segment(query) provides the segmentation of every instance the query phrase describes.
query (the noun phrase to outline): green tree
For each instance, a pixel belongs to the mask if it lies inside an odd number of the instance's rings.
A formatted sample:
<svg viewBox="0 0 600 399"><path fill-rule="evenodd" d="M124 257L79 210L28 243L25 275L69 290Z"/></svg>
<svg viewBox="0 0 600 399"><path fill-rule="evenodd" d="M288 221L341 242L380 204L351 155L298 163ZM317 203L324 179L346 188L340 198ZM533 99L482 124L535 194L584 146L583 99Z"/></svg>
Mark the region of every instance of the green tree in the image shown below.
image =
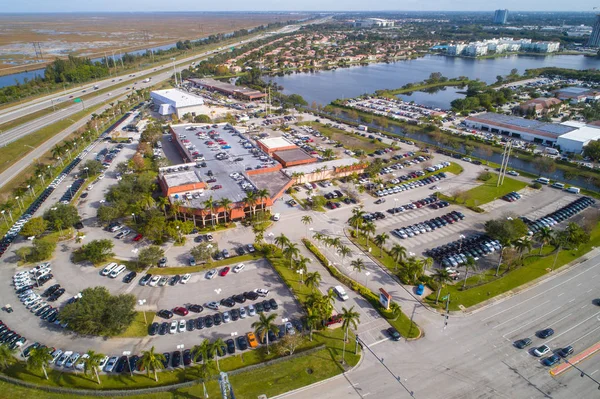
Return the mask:
<svg viewBox="0 0 600 399"><path fill-rule="evenodd" d="M218 247L216 243L213 244L205 242L203 242L198 245L194 247L190 250L190 255L194 258L196 262L201 262L205 263L210 261L212 254L218 251Z"/></svg>
<svg viewBox="0 0 600 399"><path fill-rule="evenodd" d="M282 233L279 236L275 237L274 242L279 248L283 250L284 247L288 246L291 242L289 238Z"/></svg>
<svg viewBox="0 0 600 399"><path fill-rule="evenodd" d="M321 274L318 271L310 273L307 273L306 278L303 283L313 291L315 291L319 286L322 280Z"/></svg>
<svg viewBox="0 0 600 399"><path fill-rule="evenodd" d="M81 174L82 173L86 176L93 176L99 174L104 170L101 162L96 160L89 160L82 164L79 169L80 169Z"/></svg>
<svg viewBox="0 0 600 399"><path fill-rule="evenodd" d="M106 239L102 239L100 240L94 240L87 244L82 246L77 252L78 255L81 260L88 261L95 264L106 261L109 257L114 256L114 252L112 250L114 246L113 241Z"/></svg>
<svg viewBox="0 0 600 399"><path fill-rule="evenodd" d="M157 244L162 243L166 234L167 227L167 223L164 217L160 216L152 216L147 222L141 229L142 234L148 239ZM175 207L171 209L176 209Z"/></svg>
<svg viewBox="0 0 600 399"><path fill-rule="evenodd" d="M36 348L31 350L30 355L27 361L27 368L36 371L42 370L47 381L49 379L46 368L50 363L54 357L50 353L47 348Z"/></svg>
<svg viewBox="0 0 600 399"><path fill-rule="evenodd" d="M375 245L377 245L380 249L380 258L382 257L383 253L383 247L389 238L389 235L386 233L384 232L380 234L376 236L375 235L374 241Z"/></svg>
<svg viewBox="0 0 600 399"><path fill-rule="evenodd" d="M292 264L295 257L296 258L300 253L300 251L295 243L289 243L285 249L283 249L282 253L284 256L290 260L289 268L292 268Z"/></svg>
<svg viewBox="0 0 600 399"><path fill-rule="evenodd" d="M376 231L376 226L373 221L368 221L363 224L361 229L366 239L366 246L369 247L369 239L370 235L375 233Z"/></svg>
<svg viewBox="0 0 600 399"><path fill-rule="evenodd" d="M360 273L365 269L365 265L363 260L361 259L363 258L357 258L353 260L352 260L350 264L350 265L355 273Z"/></svg>
<svg viewBox="0 0 600 399"><path fill-rule="evenodd" d="M16 354L16 349L11 349L8 344L1 344L0 347L0 361L2 364L3 368L7 368L9 364L10 363L15 360L14 357L15 352Z"/></svg>
<svg viewBox="0 0 600 399"><path fill-rule="evenodd" d="M88 350L87 354L88 356L82 360L80 359L83 363L84 371L84 375L86 375L90 372L93 371L96 377L97 382L100 386L101 383L98 372L98 370L100 363L104 357L104 355L96 352L92 350Z"/></svg>
<svg viewBox="0 0 600 399"><path fill-rule="evenodd" d="M542 156L536 158L533 162L533 167L538 171L540 175L545 174L552 174L556 169L556 165L555 161L551 158Z"/></svg>
<svg viewBox="0 0 600 399"><path fill-rule="evenodd" d="M406 257L407 253L407 252L406 248L399 244L394 244L390 251L390 255L395 259L394 271L398 270L397 269L398 264Z"/></svg>
<svg viewBox="0 0 600 399"><path fill-rule="evenodd" d="M164 367L165 356L163 354L155 352L155 348L153 345L149 350L143 351L140 360L140 364L142 368L146 369L148 374L149 374L152 369L155 381L158 382L158 376L157 371L163 369Z"/></svg>
<svg viewBox="0 0 600 399"><path fill-rule="evenodd" d="M215 341L211 342L210 346L209 347L209 352L213 354L216 360L216 362L217 370L220 371L219 364L219 357L225 356L226 352L225 347L226 347L225 343L222 338L218 337Z"/></svg>
<svg viewBox="0 0 600 399"><path fill-rule="evenodd" d="M352 251L348 246L344 245L340 245L338 248L338 252L339 254L342 258L342 267L344 264L345 258L352 255Z"/></svg>
<svg viewBox="0 0 600 399"><path fill-rule="evenodd" d="M342 311L340 314L342 321L342 328L344 331L344 337L342 357L342 363L345 363L345 351L346 343L349 337L348 334L349 328L357 329L358 325L360 321L360 314L354 311L354 305L349 309L344 308L346 307L342 307Z"/></svg>
<svg viewBox="0 0 600 399"><path fill-rule="evenodd" d="M477 264L474 258L468 255L467 260L467 261L464 266L465 268L465 276L462 289L464 290L466 285L466 283L470 269L474 271L477 270Z"/></svg>
<svg viewBox="0 0 600 399"><path fill-rule="evenodd" d="M451 280L449 273L446 269L436 269L433 274L432 277L434 281L438 283L438 288L436 298L436 305L437 305L439 301L439 297L442 289L445 284Z"/></svg>
<svg viewBox="0 0 600 399"><path fill-rule="evenodd" d="M548 244L552 239L552 229L549 228L544 226L534 234L534 238L540 243L540 250L539 254L541 255L544 245Z"/></svg>
<svg viewBox="0 0 600 399"><path fill-rule="evenodd" d="M600 140L593 140L583 147L583 156L585 157L589 157L592 161L596 162L600 162Z"/></svg>
<svg viewBox="0 0 600 399"><path fill-rule="evenodd" d="M152 266L157 264L161 258L165 257L165 253L163 249L157 246L152 245L139 251L138 258L138 264L145 266Z"/></svg>
<svg viewBox="0 0 600 399"><path fill-rule="evenodd" d="M113 296L109 292L105 287L93 287L82 290L82 296L78 301L65 305L60 312L60 320L68 324L70 329L80 334L102 336L114 336L123 332L133 321L136 313L134 309L136 301L135 296L130 294L124 294Z"/></svg>
<svg viewBox="0 0 600 399"><path fill-rule="evenodd" d="M41 217L30 218L23 226L19 234L24 237L39 236L43 234L47 230L48 222Z"/></svg>
<svg viewBox="0 0 600 399"><path fill-rule="evenodd" d="M111 222L123 216L123 212L116 206L110 205L103 205L98 208L97 215L98 219L102 222L106 223Z"/></svg>
<svg viewBox="0 0 600 399"><path fill-rule="evenodd" d="M274 333L274 334L278 334L279 330L278 326L275 324L276 314L271 314L267 316L265 313L259 313L259 320L251 324L251 326L261 341L265 339L267 350L267 354L269 354L269 341L268 332L270 331Z"/></svg>
<svg viewBox="0 0 600 399"><path fill-rule="evenodd" d="M313 220L311 216L309 215L305 215L301 218L301 222L306 226L306 237L308 237L308 226L312 224Z"/></svg>
<svg viewBox="0 0 600 399"><path fill-rule="evenodd" d="M74 225L80 221L80 218L78 214L77 210L73 205L67 204L56 204L55 206L48 210L44 213L43 217L49 224L49 228L54 231L60 230L64 227L70 227Z"/></svg>
<svg viewBox="0 0 600 399"><path fill-rule="evenodd" d="M309 338L311 342L313 339L313 332L315 328L317 328L322 319L320 316L318 311L311 307L308 307L307 310L306 322L309 329Z"/></svg>
<svg viewBox="0 0 600 399"><path fill-rule="evenodd" d="M521 219L515 218L501 218L499 219L488 220L485 224L485 230L488 235L494 239L501 241L513 242L527 235L528 231L528 227Z"/></svg>

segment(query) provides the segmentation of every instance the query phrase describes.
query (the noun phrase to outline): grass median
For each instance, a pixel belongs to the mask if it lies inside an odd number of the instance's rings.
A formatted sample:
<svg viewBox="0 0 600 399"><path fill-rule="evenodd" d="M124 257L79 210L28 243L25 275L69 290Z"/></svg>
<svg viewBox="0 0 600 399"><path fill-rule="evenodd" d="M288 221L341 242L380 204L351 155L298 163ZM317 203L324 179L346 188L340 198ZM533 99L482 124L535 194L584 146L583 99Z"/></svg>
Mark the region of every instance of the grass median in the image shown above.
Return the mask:
<svg viewBox="0 0 600 399"><path fill-rule="evenodd" d="M352 151L361 150L368 153L381 149L387 148L390 146L371 138L363 137L357 134L329 126L322 123L312 122L299 123L308 125L314 128L327 138L337 141L343 144L345 148L352 150Z"/></svg>
<svg viewBox="0 0 600 399"><path fill-rule="evenodd" d="M148 330L153 321L155 316L155 312L137 312L133 321L125 331L117 336L119 338L123 338L146 337L148 334Z"/></svg>
<svg viewBox="0 0 600 399"><path fill-rule="evenodd" d="M161 268L157 267L153 267L148 270L148 273L155 275L180 275L188 273L195 273L209 270L214 268L236 264L242 262L254 261L262 258L262 255L255 252L254 253L237 256L217 261L213 261L202 265L193 266L171 267Z"/></svg>

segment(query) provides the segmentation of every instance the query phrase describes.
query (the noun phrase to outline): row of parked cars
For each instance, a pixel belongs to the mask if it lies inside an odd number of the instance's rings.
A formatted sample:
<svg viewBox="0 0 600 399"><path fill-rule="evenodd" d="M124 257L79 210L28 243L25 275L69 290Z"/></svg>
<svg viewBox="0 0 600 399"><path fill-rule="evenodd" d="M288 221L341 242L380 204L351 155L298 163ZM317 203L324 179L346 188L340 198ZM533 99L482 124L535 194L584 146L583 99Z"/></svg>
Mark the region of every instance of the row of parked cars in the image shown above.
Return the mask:
<svg viewBox="0 0 600 399"><path fill-rule="evenodd" d="M545 227L551 227L576 215L594 204L595 200L589 197L585 196L577 199L571 203L545 216L534 221L526 217L520 217L528 226L530 235L534 234L541 229Z"/></svg>
<svg viewBox="0 0 600 399"><path fill-rule="evenodd" d="M27 339L16 332L10 329L5 323L0 320L0 343L7 345L10 349L14 349L25 344L27 341Z"/></svg>
<svg viewBox="0 0 600 399"><path fill-rule="evenodd" d="M514 202L520 199L521 199L521 195L518 193L513 191L503 196L502 199L508 202Z"/></svg>
<svg viewBox="0 0 600 399"><path fill-rule="evenodd" d="M392 234L393 234L400 238L405 239L416 235L428 233L445 226L449 224L453 224L461 220L466 216L459 211L452 211L450 213L418 223L412 225L407 227L392 230Z"/></svg>
<svg viewBox="0 0 600 399"><path fill-rule="evenodd" d="M378 197L381 197L405 191L431 184L442 179L447 177L443 171L438 173L422 179L413 181L409 183L398 184L391 187L380 190L375 193Z"/></svg>
<svg viewBox="0 0 600 399"><path fill-rule="evenodd" d="M478 261L480 257L486 256L496 251L500 251L502 248L498 240L494 240L482 233L478 233L449 243L426 251L425 254L440 262L445 267L456 267L466 263L469 256Z"/></svg>
<svg viewBox="0 0 600 399"><path fill-rule="evenodd" d="M166 286L168 283L170 286L174 286L178 284L186 284L191 278L191 274L187 273L182 276L178 275L174 275L170 277L157 275L147 274L140 279L139 284L143 286L154 286L152 287L161 286Z"/></svg>
<svg viewBox="0 0 600 399"><path fill-rule="evenodd" d="M67 189L63 195L61 197L59 201L64 204L67 204L71 202L74 197L85 181L85 179L79 178L81 179L76 179Z"/></svg>
<svg viewBox="0 0 600 399"><path fill-rule="evenodd" d="M541 363L546 366L550 367L560 362L560 360L569 357L574 351L574 347L570 345L565 347L564 347L557 350L549 356L541 360ZM530 353L537 357L542 357L552 352L550 347L546 344L540 346L535 348ZM532 339L528 337L516 341L512 344L519 349L524 349L532 344ZM553 328L547 328L537 332L536 335L538 338L545 339L555 334Z"/></svg>

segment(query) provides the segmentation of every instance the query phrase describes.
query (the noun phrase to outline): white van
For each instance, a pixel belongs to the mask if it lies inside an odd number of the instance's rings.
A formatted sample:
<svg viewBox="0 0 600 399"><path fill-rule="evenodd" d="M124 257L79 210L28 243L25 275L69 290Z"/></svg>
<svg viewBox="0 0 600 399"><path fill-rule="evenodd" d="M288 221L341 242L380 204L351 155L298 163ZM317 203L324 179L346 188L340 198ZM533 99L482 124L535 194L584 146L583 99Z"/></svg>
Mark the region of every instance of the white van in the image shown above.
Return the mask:
<svg viewBox="0 0 600 399"><path fill-rule="evenodd" d="M548 178L540 177L535 181L537 182L545 185L549 184L550 180Z"/></svg>
<svg viewBox="0 0 600 399"><path fill-rule="evenodd" d="M345 301L349 299L349 298L343 287L338 285L334 287L334 291L342 301Z"/></svg>
<svg viewBox="0 0 600 399"><path fill-rule="evenodd" d="M552 184L551 187L561 189L561 190L565 188L565 185L562 183L556 182Z"/></svg>
<svg viewBox="0 0 600 399"><path fill-rule="evenodd" d="M579 194L581 190L579 189L581 188L574 187L570 187L565 190L570 193Z"/></svg>
<svg viewBox="0 0 600 399"><path fill-rule="evenodd" d="M101 274L102 276L106 276L110 274L118 265L118 264L113 262L113 263L108 264L102 271Z"/></svg>
<svg viewBox="0 0 600 399"><path fill-rule="evenodd" d="M111 272L110 271L110 276L111 278L115 278L119 276L122 272L126 270L126 266L124 265L120 265L116 268Z"/></svg>
<svg viewBox="0 0 600 399"><path fill-rule="evenodd" d="M279 221L280 219L280 213L275 213L273 216L273 220L275 221Z"/></svg>

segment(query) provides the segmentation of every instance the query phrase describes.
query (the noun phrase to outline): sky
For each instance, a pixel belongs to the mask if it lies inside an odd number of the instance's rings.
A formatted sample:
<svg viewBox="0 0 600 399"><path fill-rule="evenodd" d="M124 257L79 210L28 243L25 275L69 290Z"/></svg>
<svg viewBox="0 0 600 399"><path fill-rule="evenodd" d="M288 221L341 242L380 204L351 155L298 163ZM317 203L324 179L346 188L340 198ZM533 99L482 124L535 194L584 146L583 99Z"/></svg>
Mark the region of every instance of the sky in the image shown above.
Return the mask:
<svg viewBox="0 0 600 399"><path fill-rule="evenodd" d="M504 8L515 11L591 11L594 6L600 7L600 0L578 0L574 1L556 0L505 0L501 1L463 0L373 0L368 1L360 0L251 0L228 0L224 2L214 2L206 0L177 0L173 1L157 0L23 0L11 2L6 1L0 9L0 13L21 12L33 13L38 12L85 12L164 11L314 11L322 10L331 11L351 11L390 10L413 11L492 11L498 8Z"/></svg>

